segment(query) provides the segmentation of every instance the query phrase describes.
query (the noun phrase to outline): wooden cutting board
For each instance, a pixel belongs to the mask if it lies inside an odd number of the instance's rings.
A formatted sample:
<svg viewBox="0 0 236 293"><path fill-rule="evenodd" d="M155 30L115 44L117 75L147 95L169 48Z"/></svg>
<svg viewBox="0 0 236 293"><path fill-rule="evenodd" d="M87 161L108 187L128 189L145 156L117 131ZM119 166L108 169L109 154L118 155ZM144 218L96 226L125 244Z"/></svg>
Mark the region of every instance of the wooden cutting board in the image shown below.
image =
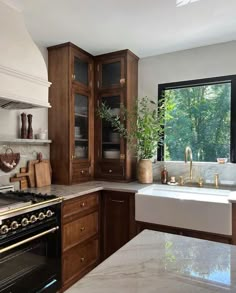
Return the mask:
<svg viewBox="0 0 236 293"><path fill-rule="evenodd" d="M36 186L35 177L35 164L39 163L39 160L31 160L27 162L27 172L25 173L18 173L15 175L17 178L26 177L28 178L28 183L29 187L34 187Z"/></svg>
<svg viewBox="0 0 236 293"><path fill-rule="evenodd" d="M34 165L35 171L36 186L39 187L41 187L51 185L51 171L50 164L48 160L43 160Z"/></svg>
<svg viewBox="0 0 236 293"><path fill-rule="evenodd" d="M28 184L27 177L21 177L19 178L15 177L11 177L10 180L10 182L19 182L20 184L20 190L23 190L28 188Z"/></svg>

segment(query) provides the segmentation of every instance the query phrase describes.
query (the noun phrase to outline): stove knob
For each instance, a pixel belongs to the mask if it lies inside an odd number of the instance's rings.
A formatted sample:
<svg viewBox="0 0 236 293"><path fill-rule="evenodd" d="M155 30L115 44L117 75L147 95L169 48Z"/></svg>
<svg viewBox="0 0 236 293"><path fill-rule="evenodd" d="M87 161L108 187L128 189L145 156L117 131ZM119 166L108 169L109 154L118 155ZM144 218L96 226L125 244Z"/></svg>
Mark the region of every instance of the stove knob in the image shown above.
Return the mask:
<svg viewBox="0 0 236 293"><path fill-rule="evenodd" d="M28 225L29 224L29 220L27 218L23 218L21 222L21 225L24 227Z"/></svg>
<svg viewBox="0 0 236 293"><path fill-rule="evenodd" d="M51 210L47 210L46 215L48 218L52 216L54 214Z"/></svg>
<svg viewBox="0 0 236 293"><path fill-rule="evenodd" d="M37 217L34 215L33 214L30 218L30 223L35 223L37 221Z"/></svg>
<svg viewBox="0 0 236 293"><path fill-rule="evenodd" d="M42 212L40 212L38 216L39 220L43 220L45 218L45 214Z"/></svg>
<svg viewBox="0 0 236 293"><path fill-rule="evenodd" d="M8 233L9 229L7 225L3 225L0 230L0 234L2 234L3 235Z"/></svg>
<svg viewBox="0 0 236 293"><path fill-rule="evenodd" d="M18 222L17 221L13 221L10 226L12 230L16 230L19 226Z"/></svg>

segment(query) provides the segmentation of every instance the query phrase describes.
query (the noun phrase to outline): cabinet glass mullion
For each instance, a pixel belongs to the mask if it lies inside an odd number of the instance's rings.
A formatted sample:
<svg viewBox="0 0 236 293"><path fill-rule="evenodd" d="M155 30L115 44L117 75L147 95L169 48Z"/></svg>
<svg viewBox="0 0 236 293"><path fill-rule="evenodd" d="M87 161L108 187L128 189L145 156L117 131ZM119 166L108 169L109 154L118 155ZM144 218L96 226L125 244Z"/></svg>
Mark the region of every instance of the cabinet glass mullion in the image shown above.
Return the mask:
<svg viewBox="0 0 236 293"><path fill-rule="evenodd" d="M80 159L88 159L89 137L89 112L88 108L89 104L89 97L81 94L75 93L74 96L74 154L75 158Z"/></svg>

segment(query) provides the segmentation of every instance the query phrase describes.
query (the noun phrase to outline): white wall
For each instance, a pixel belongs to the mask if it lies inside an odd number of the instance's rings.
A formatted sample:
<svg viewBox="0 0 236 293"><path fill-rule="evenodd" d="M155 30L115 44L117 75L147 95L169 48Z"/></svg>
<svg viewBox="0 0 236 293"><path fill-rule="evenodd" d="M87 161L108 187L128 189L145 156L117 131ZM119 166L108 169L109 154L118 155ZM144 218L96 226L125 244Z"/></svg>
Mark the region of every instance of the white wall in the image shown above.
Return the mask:
<svg viewBox="0 0 236 293"><path fill-rule="evenodd" d="M158 93L158 84L190 80L214 77L218 76L231 75L236 74L236 41L231 42L176 52L141 59L139 63L139 97L145 96L152 97L157 97ZM221 182L233 184L236 184L236 164L220 165L216 163L198 163L194 162L193 164L194 168L193 173L195 181L202 177L209 182L213 181L214 175L215 173L219 173ZM188 165L181 162L168 162L167 167L169 171L169 176L173 175L177 177L181 175L188 176L189 172L189 163ZM164 162L160 162L154 165L154 179L160 179L160 173ZM183 158L184 156L184 149L183 151Z"/></svg>
<svg viewBox="0 0 236 293"><path fill-rule="evenodd" d="M158 84L205 78L227 75L236 74L236 41L225 43L215 45L198 48L150 57L141 59L139 62L139 96L157 97L157 92Z"/></svg>

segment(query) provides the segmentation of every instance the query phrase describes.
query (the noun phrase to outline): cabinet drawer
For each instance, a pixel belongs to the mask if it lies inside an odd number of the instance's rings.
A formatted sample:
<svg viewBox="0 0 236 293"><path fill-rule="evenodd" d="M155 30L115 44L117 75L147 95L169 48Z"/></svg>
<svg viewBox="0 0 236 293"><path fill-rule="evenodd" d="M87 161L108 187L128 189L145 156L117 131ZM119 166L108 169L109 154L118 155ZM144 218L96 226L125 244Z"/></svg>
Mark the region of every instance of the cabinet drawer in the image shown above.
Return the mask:
<svg viewBox="0 0 236 293"><path fill-rule="evenodd" d="M100 166L101 173L103 176L110 177L124 177L124 165L112 163L101 163Z"/></svg>
<svg viewBox="0 0 236 293"><path fill-rule="evenodd" d="M78 279L78 278L83 271L97 262L99 257L99 250L98 239L94 239L96 240L92 240L85 245L79 245L71 249L63 255L63 283L65 284L70 281L74 279Z"/></svg>
<svg viewBox="0 0 236 293"><path fill-rule="evenodd" d="M98 207L99 199L99 194L97 193L92 193L92 194L81 197L74 199L69 200L64 202L63 207L63 217L64 219L71 216L76 215L80 213L84 212L90 209Z"/></svg>
<svg viewBox="0 0 236 293"><path fill-rule="evenodd" d="M94 213L88 215L77 219L67 224L63 224L63 251L67 250L72 247L80 243L98 233L98 212L94 212Z"/></svg>
<svg viewBox="0 0 236 293"><path fill-rule="evenodd" d="M91 169L89 165L87 164L85 164L81 166L78 164L74 163L72 166L73 170L72 175L72 181L73 183L86 181L90 179L91 175Z"/></svg>

